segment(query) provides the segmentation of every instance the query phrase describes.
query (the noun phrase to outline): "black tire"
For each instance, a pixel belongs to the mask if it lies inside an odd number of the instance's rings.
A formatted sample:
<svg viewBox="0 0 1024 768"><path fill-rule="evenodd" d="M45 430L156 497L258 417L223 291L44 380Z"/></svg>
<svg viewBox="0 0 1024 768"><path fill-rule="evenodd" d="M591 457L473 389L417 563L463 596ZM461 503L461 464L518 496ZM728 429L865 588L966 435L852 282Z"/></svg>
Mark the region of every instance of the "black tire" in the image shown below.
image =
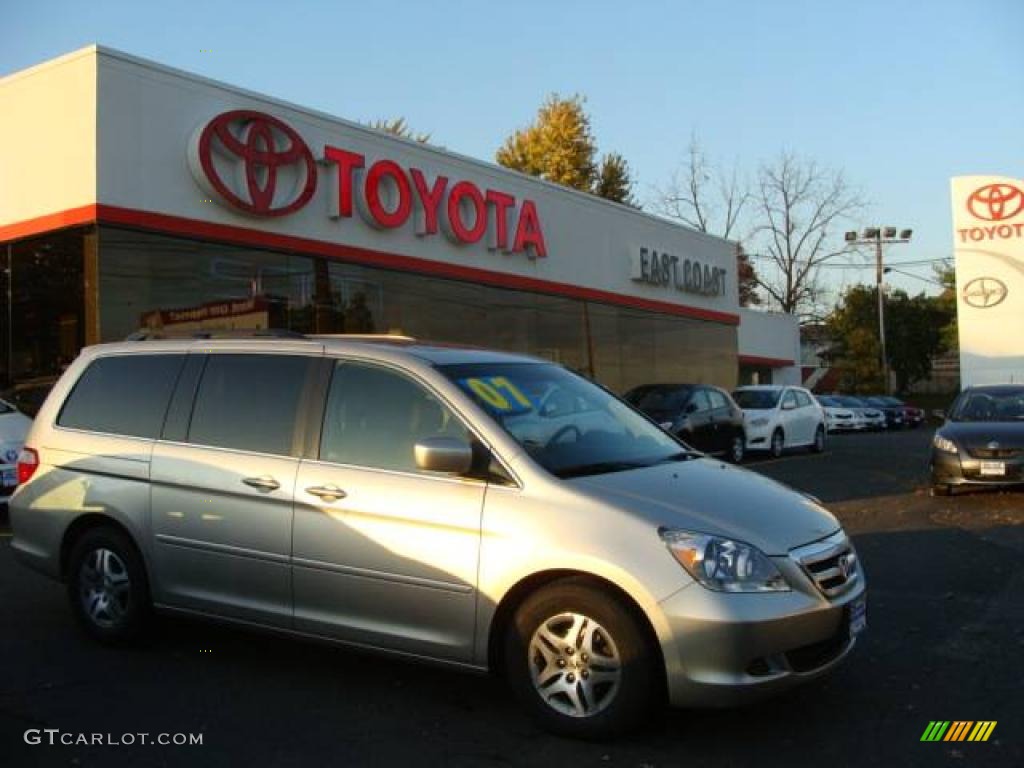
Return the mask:
<svg viewBox="0 0 1024 768"><path fill-rule="evenodd" d="M67 575L67 592L73 613L80 627L91 637L105 644L127 644L141 639L149 625L152 610L147 576L141 556L131 539L119 529L109 526L88 529L72 546Z"/></svg>
<svg viewBox="0 0 1024 768"><path fill-rule="evenodd" d="M746 438L744 433L741 431L733 436L728 454L728 458L731 463L738 465L742 463L745 456L745 452Z"/></svg>
<svg viewBox="0 0 1024 768"><path fill-rule="evenodd" d="M654 705L663 703L659 656L635 612L635 608L614 592L602 589L581 578L570 578L555 582L528 596L516 612L507 630L504 651L505 669L509 684L520 701L543 728L558 735L597 741L613 738L636 729L645 722ZM620 662L618 681L593 687L592 714L574 716L558 711L557 706L572 706L560 692L544 697L535 685L533 675L552 669L550 687L570 685L578 674L574 690L581 701L588 701L582 692L588 667L574 668L574 664L590 661L594 670L601 670L601 661L585 657L584 628L577 633L575 655L568 655L568 645L552 653L560 657L557 668L552 662L546 662L532 644L541 626L556 627L562 614L577 614L598 625L599 630L591 635L599 639L601 630L607 633ZM572 634L572 624L564 621L568 636ZM545 645L550 654L553 646Z"/></svg>
<svg viewBox="0 0 1024 768"><path fill-rule="evenodd" d="M769 449L770 455L774 458L779 458L783 455L785 448L785 438L783 430L778 427L772 434Z"/></svg>
<svg viewBox="0 0 1024 768"><path fill-rule="evenodd" d="M826 439L825 429L823 425L819 425L816 430L814 441L812 445L812 451L816 453L823 453L825 449Z"/></svg>

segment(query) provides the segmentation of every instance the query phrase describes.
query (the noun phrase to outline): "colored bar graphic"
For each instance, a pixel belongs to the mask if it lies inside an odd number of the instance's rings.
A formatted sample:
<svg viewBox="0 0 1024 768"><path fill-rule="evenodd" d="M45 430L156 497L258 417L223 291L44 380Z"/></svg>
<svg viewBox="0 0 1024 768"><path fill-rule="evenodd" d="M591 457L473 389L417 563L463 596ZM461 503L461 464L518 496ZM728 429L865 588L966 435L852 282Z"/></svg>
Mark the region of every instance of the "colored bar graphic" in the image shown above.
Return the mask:
<svg viewBox="0 0 1024 768"><path fill-rule="evenodd" d="M941 739L949 725L949 721L930 721L920 741L937 741Z"/></svg>
<svg viewBox="0 0 1024 768"><path fill-rule="evenodd" d="M951 742L974 741L988 741L998 721L930 721L919 741L944 741Z"/></svg>

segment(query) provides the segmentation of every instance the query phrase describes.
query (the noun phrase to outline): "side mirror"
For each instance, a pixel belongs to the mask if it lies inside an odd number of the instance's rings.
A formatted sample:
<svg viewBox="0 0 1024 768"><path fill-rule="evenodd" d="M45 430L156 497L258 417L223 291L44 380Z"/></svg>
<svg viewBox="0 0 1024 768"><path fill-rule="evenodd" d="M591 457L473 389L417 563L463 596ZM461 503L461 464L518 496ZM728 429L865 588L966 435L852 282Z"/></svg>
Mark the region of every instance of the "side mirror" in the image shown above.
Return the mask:
<svg viewBox="0 0 1024 768"><path fill-rule="evenodd" d="M796 406L795 402L791 401L784 401L781 406L784 411L794 410Z"/></svg>
<svg viewBox="0 0 1024 768"><path fill-rule="evenodd" d="M684 413L689 414L695 413L698 409L697 403L690 403L685 406Z"/></svg>
<svg viewBox="0 0 1024 768"><path fill-rule="evenodd" d="M472 446L466 441L451 437L429 437L418 441L414 447L414 454L417 467L422 470L450 474L463 474L469 471L472 465L473 457Z"/></svg>

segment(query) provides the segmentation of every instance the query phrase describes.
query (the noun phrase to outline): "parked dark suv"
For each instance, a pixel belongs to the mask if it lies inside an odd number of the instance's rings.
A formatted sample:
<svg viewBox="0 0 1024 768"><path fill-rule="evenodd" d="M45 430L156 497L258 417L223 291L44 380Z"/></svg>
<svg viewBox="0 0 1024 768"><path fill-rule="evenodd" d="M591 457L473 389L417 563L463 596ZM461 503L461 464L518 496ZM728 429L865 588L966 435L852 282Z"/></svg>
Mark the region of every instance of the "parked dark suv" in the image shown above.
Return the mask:
<svg viewBox="0 0 1024 768"><path fill-rule="evenodd" d="M650 384L637 387L627 393L624 398L659 424L697 449L710 454L725 456L734 463L742 462L745 452L745 437L742 411L726 391L710 385L678 384Z"/></svg>

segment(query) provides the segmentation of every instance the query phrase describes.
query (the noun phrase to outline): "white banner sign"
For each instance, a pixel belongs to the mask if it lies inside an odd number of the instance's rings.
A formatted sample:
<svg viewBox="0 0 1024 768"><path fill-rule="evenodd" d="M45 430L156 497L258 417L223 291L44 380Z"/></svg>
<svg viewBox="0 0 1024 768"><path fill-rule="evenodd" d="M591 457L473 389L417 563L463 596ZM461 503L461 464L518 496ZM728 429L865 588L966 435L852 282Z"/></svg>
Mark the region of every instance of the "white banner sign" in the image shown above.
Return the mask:
<svg viewBox="0 0 1024 768"><path fill-rule="evenodd" d="M1024 383L1024 180L997 176L965 176L952 178L953 227L962 387L985 384Z"/></svg>

